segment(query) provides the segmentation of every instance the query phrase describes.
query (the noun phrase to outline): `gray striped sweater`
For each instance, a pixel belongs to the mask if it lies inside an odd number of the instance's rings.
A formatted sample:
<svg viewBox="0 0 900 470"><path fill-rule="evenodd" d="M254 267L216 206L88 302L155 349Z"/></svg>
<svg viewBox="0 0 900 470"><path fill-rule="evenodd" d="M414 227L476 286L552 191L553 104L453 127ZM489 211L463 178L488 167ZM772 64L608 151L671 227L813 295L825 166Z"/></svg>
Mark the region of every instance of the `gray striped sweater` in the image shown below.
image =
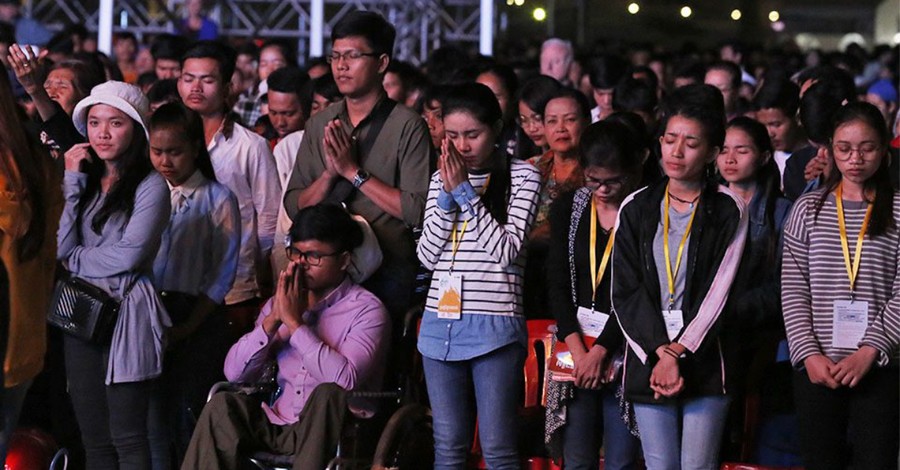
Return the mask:
<svg viewBox="0 0 900 470"><path fill-rule="evenodd" d="M464 222L468 221L467 229L463 235L456 256L453 272L463 276L463 314L499 315L503 316L522 315L522 284L524 261L523 245L534 219L540 190L540 175L532 165L514 159L511 164L511 184L508 208L508 223L500 224L489 213L478 196L471 205L474 214L458 209L446 213L437 204L437 197L443 185L439 172L435 172L431 180L425 211L422 234L417 249L418 257L426 268L434 271L434 277L427 299L426 310L437 311L439 278L450 268L452 247L451 236L455 222L460 232ZM469 181L478 193L482 192L487 175L469 174Z"/></svg>
<svg viewBox="0 0 900 470"><path fill-rule="evenodd" d="M800 367L809 355L824 354L833 361L839 361L856 350L832 347L834 300L849 300L850 287L841 246L834 194L829 195L816 220L814 207L821 194L820 190L805 195L797 200L784 229L784 251L782 271L782 306L791 360L795 367ZM878 364L883 366L898 359L898 346L900 339L900 235L896 226L875 239L865 236L855 291L855 299L868 301L868 327L859 345L870 345L879 351ZM855 253L856 240L866 212L866 204L845 201L844 209L851 259ZM893 211L895 221L900 222L900 194L894 194Z"/></svg>

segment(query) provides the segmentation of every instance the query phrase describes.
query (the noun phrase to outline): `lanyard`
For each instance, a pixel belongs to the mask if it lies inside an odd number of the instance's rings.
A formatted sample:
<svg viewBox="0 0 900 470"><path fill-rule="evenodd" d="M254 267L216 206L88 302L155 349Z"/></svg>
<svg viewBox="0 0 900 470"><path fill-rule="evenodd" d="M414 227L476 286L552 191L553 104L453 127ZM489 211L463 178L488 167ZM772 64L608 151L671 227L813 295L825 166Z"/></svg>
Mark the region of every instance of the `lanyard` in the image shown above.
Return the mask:
<svg viewBox="0 0 900 470"><path fill-rule="evenodd" d="M855 287L855 282L859 271L863 241L871 216L873 205L869 202L866 212L857 240L854 257L852 264L849 251L849 246L844 214L842 198L842 185L838 185L835 193L836 199L838 223L839 227L842 249L846 270L849 278L851 295Z"/></svg>
<svg viewBox="0 0 900 470"><path fill-rule="evenodd" d="M668 238L669 230L669 212L670 200L667 186L664 199L663 234L663 247L667 276L669 296L669 310L674 309L675 289L675 279L679 270L686 241L690 233L696 211L696 207L692 208L691 216L681 240L678 250L676 263L674 269L672 268Z"/></svg>
<svg viewBox="0 0 900 470"><path fill-rule="evenodd" d="M596 250L597 230L598 225L597 218L596 205L592 197L591 207L590 244L589 250L590 258L590 265L592 281L592 295L591 299L592 311L594 310L594 301L598 287L601 282L610 258L614 242L615 234L615 227L611 230L599 267L595 272L594 268L597 264L596 260L597 256Z"/></svg>
<svg viewBox="0 0 900 470"><path fill-rule="evenodd" d="M468 219L463 224L461 230L457 233L457 223L455 220L451 235L451 261L449 270L451 273L455 264L455 258L460 244L468 226ZM490 176L489 174L482 189L482 194L486 191L490 182Z"/></svg>

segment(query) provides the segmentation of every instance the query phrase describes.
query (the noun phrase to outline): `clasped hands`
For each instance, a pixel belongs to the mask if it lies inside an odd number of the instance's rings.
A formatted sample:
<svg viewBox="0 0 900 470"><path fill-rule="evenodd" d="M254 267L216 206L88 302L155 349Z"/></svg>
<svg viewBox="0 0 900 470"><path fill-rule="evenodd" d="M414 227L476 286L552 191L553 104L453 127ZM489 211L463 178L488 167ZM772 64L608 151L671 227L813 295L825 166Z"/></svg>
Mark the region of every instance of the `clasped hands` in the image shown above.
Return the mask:
<svg viewBox="0 0 900 470"><path fill-rule="evenodd" d="M836 389L842 386L855 387L859 382L871 369L878 355L878 351L870 346L864 345L855 352L836 363L823 354L815 354L808 357L804 360L804 365L811 383L824 386L831 389Z"/></svg>
<svg viewBox="0 0 900 470"><path fill-rule="evenodd" d="M654 394L654 399L659 399L663 397L674 397L683 391L684 387L684 379L680 372L679 365L676 357L684 352L684 347L677 343L663 344L657 348L656 353L659 359L655 366L653 367L650 378L650 387ZM665 350L669 349L674 354L671 354Z"/></svg>
<svg viewBox="0 0 900 470"><path fill-rule="evenodd" d="M324 131L323 147L325 155L325 173L330 177L334 178L339 176L350 181L354 179L359 169L353 150L353 140L349 133L345 130L343 124L338 118L327 123Z"/></svg>
<svg viewBox="0 0 900 470"><path fill-rule="evenodd" d="M308 310L308 290L305 282L304 271L299 262L291 261L286 268L280 273L278 278L271 313L263 320L263 326L266 332L270 336L275 333L282 324L288 327L290 334L305 323L302 314Z"/></svg>

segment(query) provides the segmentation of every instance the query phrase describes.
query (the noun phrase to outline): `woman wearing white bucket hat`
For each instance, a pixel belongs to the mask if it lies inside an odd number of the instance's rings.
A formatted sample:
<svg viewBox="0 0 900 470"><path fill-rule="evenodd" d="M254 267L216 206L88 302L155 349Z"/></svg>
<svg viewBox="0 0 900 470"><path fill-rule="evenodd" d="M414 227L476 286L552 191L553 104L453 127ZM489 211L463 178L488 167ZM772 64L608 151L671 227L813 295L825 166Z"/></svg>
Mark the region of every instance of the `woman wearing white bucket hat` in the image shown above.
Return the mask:
<svg viewBox="0 0 900 470"><path fill-rule="evenodd" d="M147 152L146 116L149 102L137 87L120 82L110 81L94 87L90 95L76 105L73 115L74 126L88 139L88 143L75 145L65 153L64 197L65 205L58 234L58 257L70 273L104 290L122 303L110 344L97 344L67 335L65 339L66 370L72 399L86 452L86 467L93 469L145 469L151 467L147 433L148 402L150 394L149 380L159 376L162 370L163 338L170 321L150 281L153 260L169 217L170 195L165 180L153 170Z"/></svg>

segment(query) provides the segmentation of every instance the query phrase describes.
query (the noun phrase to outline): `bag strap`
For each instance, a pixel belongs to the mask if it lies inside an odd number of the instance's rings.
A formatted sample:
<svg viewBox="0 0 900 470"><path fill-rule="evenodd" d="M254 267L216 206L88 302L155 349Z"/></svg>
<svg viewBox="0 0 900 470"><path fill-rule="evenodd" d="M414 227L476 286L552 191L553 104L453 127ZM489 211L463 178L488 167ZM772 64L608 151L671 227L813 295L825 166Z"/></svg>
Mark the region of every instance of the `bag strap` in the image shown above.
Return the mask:
<svg viewBox="0 0 900 470"><path fill-rule="evenodd" d="M368 121L368 129L364 138L357 145L357 151L358 163L361 167L371 151L386 121L397 104L396 102L385 96L376 105L371 112L357 127L364 126ZM356 190L350 181L342 179L334 184L325 201L336 203L344 202L350 198Z"/></svg>

